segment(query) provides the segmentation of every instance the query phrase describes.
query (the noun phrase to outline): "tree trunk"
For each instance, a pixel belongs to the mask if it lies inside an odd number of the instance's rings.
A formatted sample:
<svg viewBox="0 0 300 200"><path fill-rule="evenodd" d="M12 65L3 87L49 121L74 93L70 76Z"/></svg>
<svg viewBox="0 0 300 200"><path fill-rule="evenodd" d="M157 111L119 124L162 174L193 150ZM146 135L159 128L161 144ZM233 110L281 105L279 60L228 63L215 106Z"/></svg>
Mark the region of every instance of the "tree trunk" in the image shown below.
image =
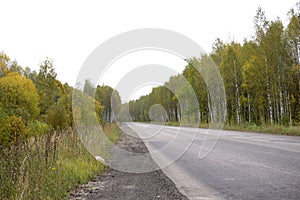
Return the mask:
<svg viewBox="0 0 300 200"><path fill-rule="evenodd" d="M267 64L267 59L265 56L265 68L267 80L266 79L267 87L267 94L268 108L269 116L271 124L273 123L273 111L271 99L270 90L269 74L269 72Z"/></svg>

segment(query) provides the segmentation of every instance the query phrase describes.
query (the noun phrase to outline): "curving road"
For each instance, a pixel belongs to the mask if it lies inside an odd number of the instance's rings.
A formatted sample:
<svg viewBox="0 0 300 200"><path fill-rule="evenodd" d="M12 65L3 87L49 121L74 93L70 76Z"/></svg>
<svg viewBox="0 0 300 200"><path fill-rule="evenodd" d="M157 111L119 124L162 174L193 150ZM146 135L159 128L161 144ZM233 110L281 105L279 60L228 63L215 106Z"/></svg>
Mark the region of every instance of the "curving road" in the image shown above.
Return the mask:
<svg viewBox="0 0 300 200"><path fill-rule="evenodd" d="M206 137L207 129L202 129L171 127L140 123L127 123L127 125L136 132L141 137L151 153L151 155L157 164L162 167L164 172L176 185L179 190L190 199L296 199L300 199L300 137L283 136L233 131L223 131L215 146L208 143L214 144L215 138ZM199 151L201 146L205 150L210 153L202 159L199 159ZM217 134L213 132L208 135Z"/></svg>

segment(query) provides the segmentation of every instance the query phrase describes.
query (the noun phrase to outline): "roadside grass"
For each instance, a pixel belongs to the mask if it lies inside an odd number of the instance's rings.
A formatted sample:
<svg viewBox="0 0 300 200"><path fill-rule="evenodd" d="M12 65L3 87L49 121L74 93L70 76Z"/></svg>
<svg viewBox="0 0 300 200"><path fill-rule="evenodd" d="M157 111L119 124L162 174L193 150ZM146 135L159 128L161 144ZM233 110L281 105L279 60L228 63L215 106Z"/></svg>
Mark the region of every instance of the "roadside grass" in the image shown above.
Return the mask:
<svg viewBox="0 0 300 200"><path fill-rule="evenodd" d="M120 139L121 134L121 130L116 123L110 123L112 124L108 124L103 127L104 132L108 139L114 144L116 144Z"/></svg>
<svg viewBox="0 0 300 200"><path fill-rule="evenodd" d="M300 126L293 126L273 125L264 125L248 124L234 125L230 125L226 124L224 128L224 130L230 130L243 131L247 131L261 133L265 133L281 135L300 136ZM168 122L164 124L170 126L180 126L180 123L178 122ZM209 125L205 123L206 124L199 124L198 128L209 128ZM191 125L187 124L182 124L182 126L191 127Z"/></svg>
<svg viewBox="0 0 300 200"><path fill-rule="evenodd" d="M252 132L265 133L280 135L281 135L300 136L300 126L292 126L274 125L264 125L246 124L243 124L239 125L226 125L224 129L229 130L248 131Z"/></svg>
<svg viewBox="0 0 300 200"><path fill-rule="evenodd" d="M18 154L14 154L9 150L0 150L0 199L68 199L68 192L79 185L87 182L95 176L108 170L108 167L95 159L86 149L73 129L68 129L54 136L58 137L56 147L54 148L52 136L52 144L47 146L47 137L34 138L26 144L18 146L19 150ZM104 126L105 133L110 140L115 143L119 140L121 132L117 125L113 124Z"/></svg>

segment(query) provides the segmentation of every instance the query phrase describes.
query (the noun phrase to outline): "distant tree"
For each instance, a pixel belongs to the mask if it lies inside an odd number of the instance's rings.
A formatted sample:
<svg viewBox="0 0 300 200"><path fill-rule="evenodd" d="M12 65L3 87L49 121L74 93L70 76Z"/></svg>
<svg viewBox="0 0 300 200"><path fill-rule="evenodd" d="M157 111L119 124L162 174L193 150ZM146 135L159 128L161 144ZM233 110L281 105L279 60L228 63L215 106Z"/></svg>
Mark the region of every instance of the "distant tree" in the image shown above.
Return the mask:
<svg viewBox="0 0 300 200"><path fill-rule="evenodd" d="M0 54L0 77L7 76L5 75L9 72L8 68L9 63L10 65L10 59L7 55L2 52Z"/></svg>
<svg viewBox="0 0 300 200"><path fill-rule="evenodd" d="M89 96L94 98L95 96L95 88L89 79L85 80L85 82L83 92Z"/></svg>
<svg viewBox="0 0 300 200"><path fill-rule="evenodd" d="M35 83L38 93L40 97L40 103L42 119L44 117L48 109L54 105L58 103L59 98L63 95L64 91L64 89L61 83L57 80L56 79L57 74L55 72L53 65L53 61L47 59L40 65L40 69L39 72L36 77Z"/></svg>
<svg viewBox="0 0 300 200"><path fill-rule="evenodd" d="M113 111L118 111L120 109L121 101L120 97L117 91L116 91L112 88L108 86L97 86L95 94L95 99L99 102L104 106L104 110L101 114L101 117L104 122L112 122L114 117L113 115L114 115ZM114 110L113 110L112 106L114 106Z"/></svg>

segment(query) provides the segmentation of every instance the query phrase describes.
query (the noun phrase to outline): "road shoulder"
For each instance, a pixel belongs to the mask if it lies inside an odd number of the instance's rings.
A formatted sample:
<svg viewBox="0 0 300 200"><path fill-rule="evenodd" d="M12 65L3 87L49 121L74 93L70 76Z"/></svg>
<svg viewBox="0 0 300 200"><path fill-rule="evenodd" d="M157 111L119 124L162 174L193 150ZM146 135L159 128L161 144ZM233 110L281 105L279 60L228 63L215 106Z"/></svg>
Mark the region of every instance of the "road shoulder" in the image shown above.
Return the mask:
<svg viewBox="0 0 300 200"><path fill-rule="evenodd" d="M74 200L85 199L120 199L124 200L135 199L172 199L176 200L183 199L188 199L178 191L174 183L160 170L155 171L146 173L129 173L110 169L109 171L103 174L96 177L87 183L79 186L78 188L70 193L70 199ZM149 151L141 139L127 135L122 133L121 139L117 145L121 148L130 151L137 153L144 153Z"/></svg>

